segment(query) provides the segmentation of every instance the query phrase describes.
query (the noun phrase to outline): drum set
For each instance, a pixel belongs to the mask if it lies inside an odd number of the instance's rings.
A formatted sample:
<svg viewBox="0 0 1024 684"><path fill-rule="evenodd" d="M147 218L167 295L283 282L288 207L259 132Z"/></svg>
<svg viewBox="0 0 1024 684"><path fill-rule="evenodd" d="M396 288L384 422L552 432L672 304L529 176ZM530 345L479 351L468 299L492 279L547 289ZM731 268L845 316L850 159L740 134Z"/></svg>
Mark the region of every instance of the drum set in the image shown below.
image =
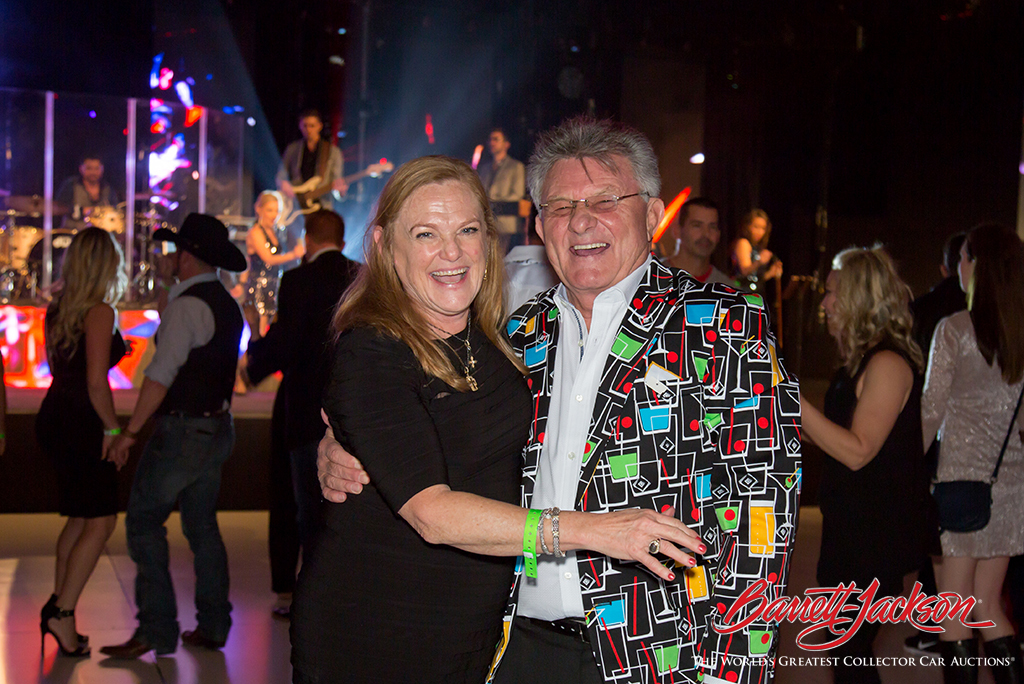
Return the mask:
<svg viewBox="0 0 1024 684"><path fill-rule="evenodd" d="M38 196L13 196L0 196L0 304L5 305L18 300L36 302L50 299L50 292L43 290L44 232L42 227L43 199ZM81 219L72 218L67 207L53 202L52 217L62 219L61 226L51 231L52 263L52 282L56 282L60 276L64 255L75 234L86 227L97 227L114 234L123 249L125 242L125 205L93 207L84 211ZM130 296L137 303L144 304L155 301L155 251L151 236L160 227L172 227L161 218L154 206L150 205L149 211L134 213L134 250L133 278L130 284Z"/></svg>

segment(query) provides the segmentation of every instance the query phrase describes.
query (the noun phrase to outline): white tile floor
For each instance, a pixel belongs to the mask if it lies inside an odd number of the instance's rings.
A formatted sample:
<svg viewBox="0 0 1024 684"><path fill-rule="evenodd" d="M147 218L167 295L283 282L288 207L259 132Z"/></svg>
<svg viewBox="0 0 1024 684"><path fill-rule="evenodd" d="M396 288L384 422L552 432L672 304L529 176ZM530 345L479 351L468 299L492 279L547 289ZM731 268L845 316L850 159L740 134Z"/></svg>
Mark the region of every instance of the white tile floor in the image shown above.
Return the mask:
<svg viewBox="0 0 1024 684"><path fill-rule="evenodd" d="M180 646L174 656L157 658L150 654L137 661L111 661L98 654L98 646L122 642L130 637L135 626L133 596L134 566L126 553L123 516L80 601L77 613L79 631L89 636L95 652L88 659L61 658L51 637L40 656L38 622L39 609L52 591L53 545L63 521L56 515L0 515L0 684L287 684L290 680L288 625L270 617L274 596L269 590L266 512L221 512L218 516L229 554L234 625L227 644L221 653ZM167 526L182 630L195 627L192 597L194 582L190 553L175 515ZM804 508L802 514L791 586L796 592L813 585L821 517L816 508ZM885 684L937 684L942 681L939 667L882 667L882 679ZM775 682L782 684L827 684L833 680L827 667L781 667ZM875 643L877 657L905 656L901 643L912 632L908 626L886 626ZM783 626L780 656L813 656L799 649L794 640L800 626ZM982 674L982 684L992 681L987 669Z"/></svg>

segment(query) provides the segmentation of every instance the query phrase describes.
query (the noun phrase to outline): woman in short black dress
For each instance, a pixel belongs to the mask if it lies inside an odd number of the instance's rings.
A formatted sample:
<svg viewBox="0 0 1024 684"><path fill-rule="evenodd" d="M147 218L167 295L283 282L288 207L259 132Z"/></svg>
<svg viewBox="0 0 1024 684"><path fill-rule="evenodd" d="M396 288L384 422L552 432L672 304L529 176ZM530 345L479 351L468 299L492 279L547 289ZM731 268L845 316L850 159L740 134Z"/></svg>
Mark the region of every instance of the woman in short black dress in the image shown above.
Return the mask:
<svg viewBox="0 0 1024 684"><path fill-rule="evenodd" d="M405 164L387 183L379 201L367 251L367 265L340 303L334 326L340 333L324 404L336 436L363 464L373 483L346 503L326 505L321 530L299 576L292 616L294 683L354 683L479 684L484 681L502 631L502 617L513 576L514 558L522 553L527 511L518 506L522 451L533 409L521 363L500 331L503 324L503 269L492 211L476 173L463 161L428 156ZM607 514L561 512L560 549L592 548L618 558L638 560L665 579L671 572L647 552L650 539L664 539L695 550L701 540L674 518L635 509ZM553 531L558 509L551 509L552 518L540 520L537 550L556 549ZM690 560L684 552L667 543L661 550L682 564Z"/></svg>
<svg viewBox="0 0 1024 684"><path fill-rule="evenodd" d="M881 246L869 249L851 248L836 255L826 286L825 310L831 335L836 339L844 365L836 373L826 395L824 415L803 399L803 433L826 452L820 495L822 538L816 581L824 588L855 581L861 591L878 579L877 599L902 593L904 575L918 568L925 557L927 539L925 518L928 496L921 439L922 353L911 338L910 290L897 274L891 259ZM830 652L836 658L835 683L868 684L880 682L877 670L871 664L872 644L880 625L864 623L849 641Z"/></svg>
<svg viewBox="0 0 1024 684"><path fill-rule="evenodd" d="M63 266L63 288L47 311L45 331L48 361L53 379L36 420L37 439L54 464L57 475L59 512L68 519L57 541L54 593L41 612L41 632L53 634L63 655L88 656L87 639L76 632L73 608L115 526L118 507L116 465L105 456L119 430L107 373L126 353L126 345L116 325L115 305L125 289L124 262L121 250L110 233L98 228L88 228L77 234L69 247Z"/></svg>

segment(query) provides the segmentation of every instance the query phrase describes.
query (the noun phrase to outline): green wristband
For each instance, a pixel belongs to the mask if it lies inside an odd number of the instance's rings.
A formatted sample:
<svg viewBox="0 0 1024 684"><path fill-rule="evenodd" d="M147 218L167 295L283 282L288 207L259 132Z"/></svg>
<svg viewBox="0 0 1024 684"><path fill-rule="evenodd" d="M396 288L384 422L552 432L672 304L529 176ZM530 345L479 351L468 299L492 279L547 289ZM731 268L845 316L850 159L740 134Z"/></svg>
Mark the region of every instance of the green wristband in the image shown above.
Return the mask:
<svg viewBox="0 0 1024 684"><path fill-rule="evenodd" d="M123 431L119 428L112 428L110 429L104 429L103 432L104 436L119 436Z"/></svg>
<svg viewBox="0 0 1024 684"><path fill-rule="evenodd" d="M535 551L536 545L537 525L541 518L542 511L537 509L529 509L524 529L523 540L523 555L525 563L525 573L528 578L537 578L537 560Z"/></svg>

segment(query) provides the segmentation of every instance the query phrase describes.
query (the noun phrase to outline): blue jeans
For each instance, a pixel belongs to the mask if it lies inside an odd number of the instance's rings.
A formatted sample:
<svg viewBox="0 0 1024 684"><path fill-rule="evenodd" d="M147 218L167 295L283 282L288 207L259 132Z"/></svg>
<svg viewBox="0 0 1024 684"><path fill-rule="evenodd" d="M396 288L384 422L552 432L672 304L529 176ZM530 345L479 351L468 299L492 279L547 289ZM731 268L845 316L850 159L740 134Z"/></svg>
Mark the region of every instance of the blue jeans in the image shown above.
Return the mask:
<svg viewBox="0 0 1024 684"><path fill-rule="evenodd" d="M140 460L131 490L126 519L128 551L137 568L135 595L139 625L133 636L152 645L160 652L169 653L175 651L179 634L176 602L169 569L169 555L165 523L177 502L180 509L182 528L194 555L195 589L198 630L212 640L226 640L231 625L227 557L216 518L216 505L220 487L221 469L234 446L234 427L230 414L212 417L159 416Z"/></svg>
<svg viewBox="0 0 1024 684"><path fill-rule="evenodd" d="M308 554L319 526L322 497L317 472L317 457L318 441L293 448L289 452L294 493L297 510L297 522L304 558L308 558Z"/></svg>

